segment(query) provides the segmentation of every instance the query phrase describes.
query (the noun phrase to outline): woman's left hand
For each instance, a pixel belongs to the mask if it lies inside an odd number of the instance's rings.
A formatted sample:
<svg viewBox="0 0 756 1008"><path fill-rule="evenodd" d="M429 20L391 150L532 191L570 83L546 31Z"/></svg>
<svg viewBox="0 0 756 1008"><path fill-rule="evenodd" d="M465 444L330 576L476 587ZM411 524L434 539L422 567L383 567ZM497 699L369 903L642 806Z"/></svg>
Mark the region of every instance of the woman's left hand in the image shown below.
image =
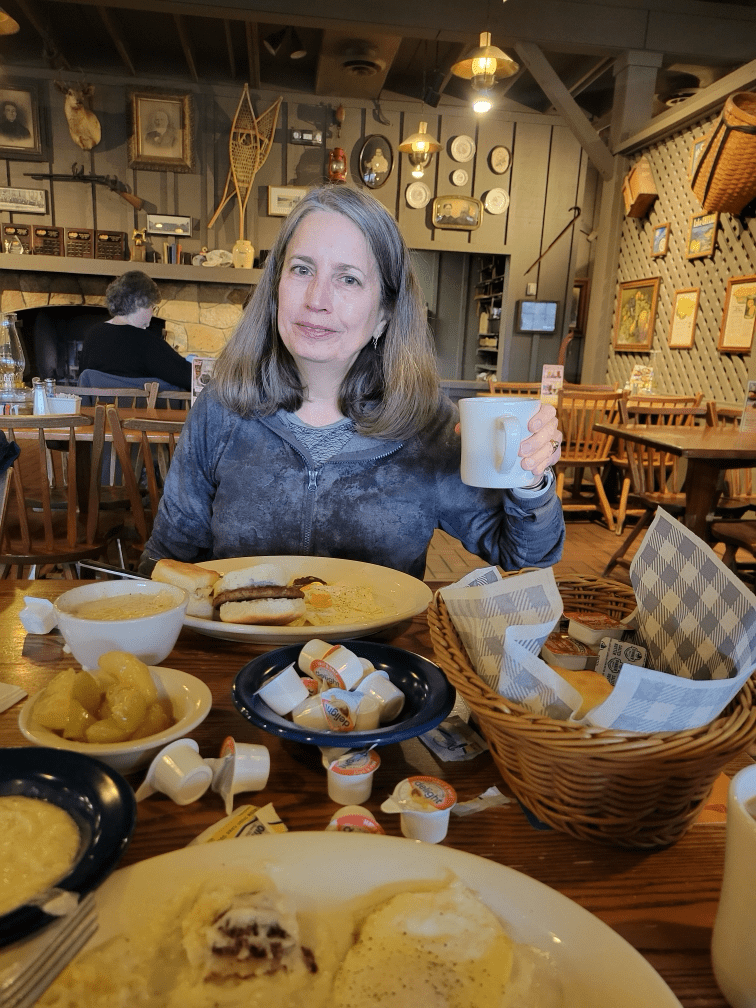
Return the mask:
<svg viewBox="0 0 756 1008"><path fill-rule="evenodd" d="M533 434L521 443L519 453L523 469L532 471L534 478L534 483L538 482L547 467L556 463L560 455L562 435L558 428L556 411L553 405L542 403L538 411L531 419L528 424L528 428Z"/></svg>

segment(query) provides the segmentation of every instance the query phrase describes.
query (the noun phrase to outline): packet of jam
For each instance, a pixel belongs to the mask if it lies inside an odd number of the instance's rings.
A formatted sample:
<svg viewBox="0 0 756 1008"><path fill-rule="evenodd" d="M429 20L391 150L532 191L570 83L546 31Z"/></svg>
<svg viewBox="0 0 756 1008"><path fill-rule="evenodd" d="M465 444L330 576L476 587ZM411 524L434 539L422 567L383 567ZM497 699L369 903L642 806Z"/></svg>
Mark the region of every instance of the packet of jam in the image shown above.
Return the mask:
<svg viewBox="0 0 756 1008"><path fill-rule="evenodd" d="M568 620L568 635L594 648L598 646L603 637L610 637L618 640L622 639L626 628L620 621L604 613L577 611L563 613Z"/></svg>
<svg viewBox="0 0 756 1008"><path fill-rule="evenodd" d="M544 643L540 656L549 664L572 669L594 668L597 660L597 652L586 644L564 633L553 631Z"/></svg>

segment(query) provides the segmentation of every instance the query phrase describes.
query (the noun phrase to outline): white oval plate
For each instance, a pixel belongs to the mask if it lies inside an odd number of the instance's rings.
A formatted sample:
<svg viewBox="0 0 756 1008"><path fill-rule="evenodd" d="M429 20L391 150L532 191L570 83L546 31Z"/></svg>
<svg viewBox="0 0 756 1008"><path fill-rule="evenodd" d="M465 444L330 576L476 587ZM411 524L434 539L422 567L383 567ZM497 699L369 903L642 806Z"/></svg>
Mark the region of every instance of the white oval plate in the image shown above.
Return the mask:
<svg viewBox="0 0 756 1008"><path fill-rule="evenodd" d="M457 169L452 173L451 178L452 183L456 186L463 186L467 184L469 176L467 171L463 169Z"/></svg>
<svg viewBox="0 0 756 1008"><path fill-rule="evenodd" d="M303 643L315 637L325 637L330 641L371 634L410 618L424 611L432 599L432 592L423 582L402 572L370 563L333 558L306 556L259 556L208 561L200 565L224 573L229 571L262 563L276 564L282 568L289 579L301 576L318 576L327 582L369 586L372 590L375 602L385 610L385 616L366 622L316 626L268 626L227 623L186 616L183 625L208 636L232 641L283 644Z"/></svg>
<svg viewBox="0 0 756 1008"><path fill-rule="evenodd" d="M510 199L508 193L503 189L499 188L495 188L488 191L485 197L484 202L485 209L490 213L498 215L505 212L508 208Z"/></svg>
<svg viewBox="0 0 756 1008"><path fill-rule="evenodd" d="M407 187L405 195L409 206L417 209L425 207L429 202L431 195L429 188L425 183L417 181L412 183Z"/></svg>
<svg viewBox="0 0 756 1008"><path fill-rule="evenodd" d="M457 162L467 162L471 160L475 153L476 147L472 138L466 135L458 135L451 141L450 150L451 155Z"/></svg>
<svg viewBox="0 0 756 1008"><path fill-rule="evenodd" d="M332 909L381 886L413 889L413 883L444 879L451 870L499 916L513 940L541 948L555 962L565 989L564 1005L588 1008L680 1008L680 1003L659 975L637 951L597 917L553 889L517 871L466 852L391 836L301 831L284 834L238 838L191 846L133 864L112 874L96 892L99 928L87 947L92 948L120 934L136 933L145 927L145 907L160 907L184 888L210 878L220 886L240 872L264 871L299 910Z"/></svg>
<svg viewBox="0 0 756 1008"><path fill-rule="evenodd" d="M511 155L509 149L503 146L497 146L492 149L489 156L489 162L492 171L497 174L502 174L506 172L510 166L511 160Z"/></svg>

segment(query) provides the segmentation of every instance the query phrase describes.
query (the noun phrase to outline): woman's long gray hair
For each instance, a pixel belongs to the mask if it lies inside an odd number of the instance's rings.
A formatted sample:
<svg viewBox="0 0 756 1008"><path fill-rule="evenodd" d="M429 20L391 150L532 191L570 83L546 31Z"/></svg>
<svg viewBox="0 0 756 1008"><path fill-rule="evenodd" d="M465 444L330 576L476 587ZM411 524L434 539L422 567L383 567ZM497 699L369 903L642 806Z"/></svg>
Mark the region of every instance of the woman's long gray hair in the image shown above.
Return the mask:
<svg viewBox="0 0 756 1008"><path fill-rule="evenodd" d="M382 438L406 438L422 430L438 411L439 387L436 359L424 304L408 250L392 216L374 197L345 186L325 186L312 189L287 217L265 263L263 274L234 334L216 362L212 381L222 404L245 417L255 414L270 415L280 408L295 412L302 404L305 391L294 361L277 334L278 289L290 239L306 215L319 210L342 214L361 229L376 260L381 284L381 306L390 320L376 349L372 342L363 347L341 386L338 405L343 414L353 420L359 433Z"/></svg>

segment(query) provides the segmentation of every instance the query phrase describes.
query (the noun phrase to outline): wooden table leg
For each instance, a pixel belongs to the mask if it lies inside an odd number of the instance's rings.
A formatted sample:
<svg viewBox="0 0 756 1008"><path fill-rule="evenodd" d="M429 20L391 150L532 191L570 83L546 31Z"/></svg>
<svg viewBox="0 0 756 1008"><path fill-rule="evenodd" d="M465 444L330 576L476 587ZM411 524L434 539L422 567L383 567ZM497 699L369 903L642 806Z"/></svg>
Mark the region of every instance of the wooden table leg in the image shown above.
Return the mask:
<svg viewBox="0 0 756 1008"><path fill-rule="evenodd" d="M705 542L710 541L707 517L715 508L719 496L718 479L720 467L705 460L688 458L687 463L687 473L685 482L686 504L684 523L690 530Z"/></svg>

